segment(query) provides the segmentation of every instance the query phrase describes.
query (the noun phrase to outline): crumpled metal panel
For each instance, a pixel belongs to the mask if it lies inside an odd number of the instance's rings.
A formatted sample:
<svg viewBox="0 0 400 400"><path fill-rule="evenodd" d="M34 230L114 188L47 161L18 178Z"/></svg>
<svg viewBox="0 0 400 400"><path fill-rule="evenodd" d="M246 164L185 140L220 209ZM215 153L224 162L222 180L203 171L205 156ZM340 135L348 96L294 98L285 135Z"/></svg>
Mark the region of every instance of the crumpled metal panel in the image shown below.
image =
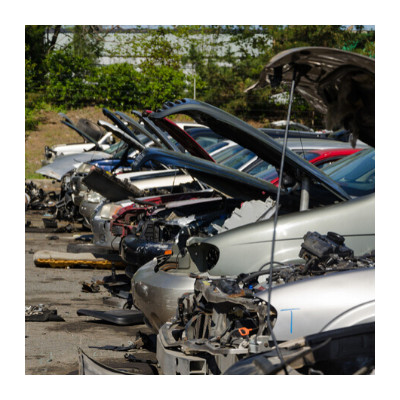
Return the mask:
<svg viewBox="0 0 400 400"><path fill-rule="evenodd" d="M79 375L134 375L129 372L115 369L102 364L92 359L84 353L82 349L78 347Z"/></svg>

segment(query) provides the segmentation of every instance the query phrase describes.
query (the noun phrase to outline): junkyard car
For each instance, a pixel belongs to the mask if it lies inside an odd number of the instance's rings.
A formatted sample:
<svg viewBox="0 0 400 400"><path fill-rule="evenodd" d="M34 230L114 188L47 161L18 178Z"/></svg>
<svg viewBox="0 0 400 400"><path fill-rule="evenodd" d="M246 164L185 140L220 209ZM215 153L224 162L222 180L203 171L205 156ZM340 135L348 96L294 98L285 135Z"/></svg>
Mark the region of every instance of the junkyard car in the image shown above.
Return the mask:
<svg viewBox="0 0 400 400"><path fill-rule="evenodd" d="M304 264L281 264L274 268L266 268L252 273L226 277L212 277L207 274L199 274L194 284L194 292L183 295L178 301L175 317L161 327L158 335L157 358L164 373L171 374L215 374L222 373L240 359L262 352L281 342L315 333L374 322L375 316L374 274L375 257L373 252L360 257L354 257L353 251L347 247L343 236L333 232L323 235L316 232L307 232L298 255L304 259Z"/></svg>
<svg viewBox="0 0 400 400"><path fill-rule="evenodd" d="M66 119L62 122L67 123L68 126L76 131L84 139L84 143L57 144L51 147L45 146L45 158L42 162L43 165L49 164L59 157L65 155L81 153L93 150L95 148L102 150L107 150L115 141L112 135L112 132L108 131L86 119L80 119L75 127L70 119L63 114L60 115Z"/></svg>
<svg viewBox="0 0 400 400"><path fill-rule="evenodd" d="M374 301L374 268L357 268L345 271L345 266L341 272L334 272L336 268L331 268L331 274L306 279L304 271L300 272L300 280L296 280L294 271L295 267L286 266L274 269L274 279L282 282L272 288L270 301L268 295L268 290L257 291L260 286L257 280L253 287L237 285L241 278L198 278L194 284L194 294L185 295L178 299L175 317L161 326L157 338L157 358L164 374L222 374L239 360L264 351L272 346L271 329L278 343L316 333L362 324L374 322L375 318ZM295 280L290 283L283 283L290 276ZM268 286L261 280L261 285Z"/></svg>

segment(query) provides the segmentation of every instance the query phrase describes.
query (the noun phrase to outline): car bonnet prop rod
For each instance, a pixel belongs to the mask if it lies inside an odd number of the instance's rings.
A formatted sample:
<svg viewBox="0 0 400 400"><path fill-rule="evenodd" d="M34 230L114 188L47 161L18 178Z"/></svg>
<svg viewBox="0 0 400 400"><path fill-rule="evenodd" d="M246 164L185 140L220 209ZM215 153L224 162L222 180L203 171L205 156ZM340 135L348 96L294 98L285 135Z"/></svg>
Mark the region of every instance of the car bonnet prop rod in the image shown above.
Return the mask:
<svg viewBox="0 0 400 400"><path fill-rule="evenodd" d="M271 325L270 315L271 311L271 303L272 281L272 276L274 261L274 256L276 236L276 230L278 218L280 202L281 184L282 184L284 163L286 154L288 132L289 128L295 86L296 70L294 65L289 101L288 112L285 130L283 148L280 166L279 176L279 180L277 196L276 201L276 211L274 215L274 221L272 242L270 262L269 275L268 279L269 283L268 288L267 320L267 324L272 338L277 351L278 356L284 366L285 373L288 374L285 361L277 344L276 338Z"/></svg>

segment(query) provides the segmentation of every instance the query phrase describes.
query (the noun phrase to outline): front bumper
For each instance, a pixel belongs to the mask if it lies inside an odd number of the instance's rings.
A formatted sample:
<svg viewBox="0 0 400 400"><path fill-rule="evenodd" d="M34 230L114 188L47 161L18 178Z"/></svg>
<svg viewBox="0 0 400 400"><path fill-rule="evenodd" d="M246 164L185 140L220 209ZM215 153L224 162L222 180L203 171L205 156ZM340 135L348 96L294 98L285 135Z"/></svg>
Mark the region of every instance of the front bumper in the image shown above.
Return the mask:
<svg viewBox="0 0 400 400"><path fill-rule="evenodd" d="M90 221L93 214L98 206L99 206L100 202L96 203L90 202L87 200L82 200L79 207L79 213L88 221Z"/></svg>
<svg viewBox="0 0 400 400"><path fill-rule="evenodd" d="M95 245L111 249L112 250L118 250L119 248L121 238L112 234L110 228L110 221L101 218L100 216L96 215L91 221L91 227L93 234L93 242Z"/></svg>
<svg viewBox="0 0 400 400"><path fill-rule="evenodd" d="M240 358L240 354L229 353L227 354L214 354L202 353L202 356L197 356L185 354L181 351L170 348L169 349L165 335L168 330L168 324L165 324L160 330L157 336L157 345L156 349L157 359L163 375L216 375L223 374L226 370L237 362Z"/></svg>
<svg viewBox="0 0 400 400"><path fill-rule="evenodd" d="M153 271L156 264L153 260L140 268L133 277L132 282L132 289L134 305L144 313L145 317L151 325L153 329L157 332L162 325L176 315L176 311L178 304L178 300L183 294L194 291L194 285L195 279L190 277L185 273L167 272L160 270L157 272Z"/></svg>

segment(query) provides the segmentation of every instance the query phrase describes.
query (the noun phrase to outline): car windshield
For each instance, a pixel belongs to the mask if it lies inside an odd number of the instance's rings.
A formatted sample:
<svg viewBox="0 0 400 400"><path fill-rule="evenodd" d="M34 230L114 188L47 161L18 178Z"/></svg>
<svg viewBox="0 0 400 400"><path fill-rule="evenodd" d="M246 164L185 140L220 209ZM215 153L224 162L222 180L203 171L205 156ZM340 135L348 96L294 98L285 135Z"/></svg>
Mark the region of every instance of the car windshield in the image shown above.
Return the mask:
<svg viewBox="0 0 400 400"><path fill-rule="evenodd" d="M243 149L244 148L238 145L236 145L228 148L219 152L218 154L213 157L214 159L217 163L221 163L226 160L233 155L237 153Z"/></svg>
<svg viewBox="0 0 400 400"><path fill-rule="evenodd" d="M122 146L114 153L112 158L119 159L120 159L126 150L127 150L128 146L125 142L123 146ZM131 149L131 153L133 151L136 151L136 149Z"/></svg>
<svg viewBox="0 0 400 400"><path fill-rule="evenodd" d="M244 149L239 152L225 161L224 161L220 163L224 165L235 169L238 169L257 156L251 151L247 149Z"/></svg>
<svg viewBox="0 0 400 400"><path fill-rule="evenodd" d="M136 137L137 140L141 143L146 146L148 143L152 141L150 138L143 134L138 134Z"/></svg>
<svg viewBox="0 0 400 400"><path fill-rule="evenodd" d="M192 129L187 129L186 132L194 139L195 139L198 144L204 148L224 140L224 138L207 128L206 129L200 128L190 128Z"/></svg>
<svg viewBox="0 0 400 400"><path fill-rule="evenodd" d="M250 174L255 176L258 178L270 181L278 177L278 174L275 168L275 167L270 164L266 164L264 169L258 168L258 172L249 172ZM297 155L309 161L313 160L315 158L319 155L318 153L310 152L302 152L296 151Z"/></svg>
<svg viewBox="0 0 400 400"><path fill-rule="evenodd" d="M122 149L122 148L125 144L126 143L122 141L118 141L112 145L107 149L104 151L109 154L113 154L117 152Z"/></svg>
<svg viewBox="0 0 400 400"><path fill-rule="evenodd" d="M260 177L257 175L262 174L266 174L268 169L269 171L274 168L273 165L270 164L263 160L259 159L258 159L256 163L253 163L243 171L253 176ZM259 178L262 179L264 178Z"/></svg>
<svg viewBox="0 0 400 400"><path fill-rule="evenodd" d="M354 196L358 197L375 192L375 150L371 148L360 151L322 168L323 171L339 184L350 196Z"/></svg>
<svg viewBox="0 0 400 400"><path fill-rule="evenodd" d="M206 147L205 150L210 154L228 145L229 145L229 143L225 141L221 141Z"/></svg>

